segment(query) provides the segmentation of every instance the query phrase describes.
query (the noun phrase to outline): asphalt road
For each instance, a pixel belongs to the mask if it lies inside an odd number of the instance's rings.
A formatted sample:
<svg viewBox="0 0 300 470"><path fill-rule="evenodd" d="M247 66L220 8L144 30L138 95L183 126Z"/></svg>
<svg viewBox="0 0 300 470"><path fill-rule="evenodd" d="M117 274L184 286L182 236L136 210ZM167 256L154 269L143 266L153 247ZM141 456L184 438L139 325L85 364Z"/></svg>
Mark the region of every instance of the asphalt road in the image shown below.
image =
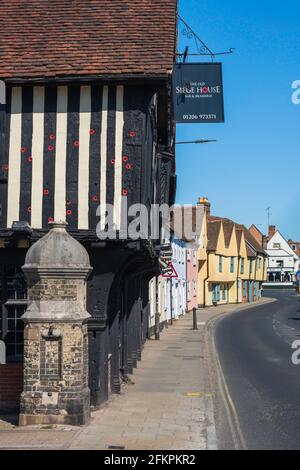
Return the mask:
<svg viewBox="0 0 300 470"><path fill-rule="evenodd" d="M238 418L241 432L247 449L283 449L287 450L300 449L300 365L296 366L292 364L292 343L296 340L300 340L300 297L293 291L267 291L267 297L276 297L276 302L238 312L222 318L217 324L214 335L215 344L229 393L228 399L232 399ZM222 425L218 431L222 449L227 447L229 427Z"/></svg>

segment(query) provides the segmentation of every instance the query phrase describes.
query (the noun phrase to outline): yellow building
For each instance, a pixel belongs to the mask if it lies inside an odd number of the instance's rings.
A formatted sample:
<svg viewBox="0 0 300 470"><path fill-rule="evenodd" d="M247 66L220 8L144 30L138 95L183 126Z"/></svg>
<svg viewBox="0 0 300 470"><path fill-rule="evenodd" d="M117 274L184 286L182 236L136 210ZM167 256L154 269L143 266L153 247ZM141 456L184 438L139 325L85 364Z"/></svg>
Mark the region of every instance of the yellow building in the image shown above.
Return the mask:
<svg viewBox="0 0 300 470"><path fill-rule="evenodd" d="M198 284L198 302L200 306L210 306L231 303L254 302L260 298L262 282L266 279L266 254L244 225L237 224L229 219L210 216L210 204L206 198L201 198L198 203L205 208L205 222L203 226L203 242L198 254L199 269Z"/></svg>

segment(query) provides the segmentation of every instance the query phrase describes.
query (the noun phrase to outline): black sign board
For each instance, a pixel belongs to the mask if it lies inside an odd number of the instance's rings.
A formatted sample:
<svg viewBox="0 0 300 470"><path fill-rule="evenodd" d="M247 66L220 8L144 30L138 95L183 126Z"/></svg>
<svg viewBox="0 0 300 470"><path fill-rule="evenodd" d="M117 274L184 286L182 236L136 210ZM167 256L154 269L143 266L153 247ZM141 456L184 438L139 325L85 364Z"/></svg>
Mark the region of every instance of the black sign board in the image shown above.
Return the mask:
<svg viewBox="0 0 300 470"><path fill-rule="evenodd" d="M175 119L177 123L220 123L224 122L224 103L223 96L222 67L222 63L179 63L174 65L173 72L173 91L175 114Z"/></svg>

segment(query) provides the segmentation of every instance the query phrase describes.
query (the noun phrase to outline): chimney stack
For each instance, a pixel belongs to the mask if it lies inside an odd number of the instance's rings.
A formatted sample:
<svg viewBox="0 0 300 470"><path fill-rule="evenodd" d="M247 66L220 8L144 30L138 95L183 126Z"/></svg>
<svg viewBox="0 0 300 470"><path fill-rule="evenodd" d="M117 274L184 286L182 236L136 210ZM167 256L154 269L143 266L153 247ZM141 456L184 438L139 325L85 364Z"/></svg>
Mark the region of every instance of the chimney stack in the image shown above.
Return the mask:
<svg viewBox="0 0 300 470"><path fill-rule="evenodd" d="M208 217L211 213L211 204L208 199L207 197L200 197L198 201L198 206L202 206L204 207L204 211Z"/></svg>
<svg viewBox="0 0 300 470"><path fill-rule="evenodd" d="M275 235L276 231L276 226L274 225L270 225L269 228L269 240Z"/></svg>

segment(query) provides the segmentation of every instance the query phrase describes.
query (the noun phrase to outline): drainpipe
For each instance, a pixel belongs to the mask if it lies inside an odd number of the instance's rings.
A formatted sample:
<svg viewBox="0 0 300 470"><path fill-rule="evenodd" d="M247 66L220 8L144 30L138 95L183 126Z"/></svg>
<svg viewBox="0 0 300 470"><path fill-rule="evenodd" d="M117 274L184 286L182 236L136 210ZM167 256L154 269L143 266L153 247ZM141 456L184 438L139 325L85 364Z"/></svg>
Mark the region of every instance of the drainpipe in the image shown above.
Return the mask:
<svg viewBox="0 0 300 470"><path fill-rule="evenodd" d="M241 256L239 255L238 257L237 276L236 280L237 284L237 296L236 301L237 299L237 304L239 304L239 283L240 279L239 275L240 271L240 264Z"/></svg>
<svg viewBox="0 0 300 470"><path fill-rule="evenodd" d="M208 252L207 259L207 276L204 280L204 290L203 295L204 293L203 297L204 309L206 305L206 282L208 281L209 277L209 254Z"/></svg>

